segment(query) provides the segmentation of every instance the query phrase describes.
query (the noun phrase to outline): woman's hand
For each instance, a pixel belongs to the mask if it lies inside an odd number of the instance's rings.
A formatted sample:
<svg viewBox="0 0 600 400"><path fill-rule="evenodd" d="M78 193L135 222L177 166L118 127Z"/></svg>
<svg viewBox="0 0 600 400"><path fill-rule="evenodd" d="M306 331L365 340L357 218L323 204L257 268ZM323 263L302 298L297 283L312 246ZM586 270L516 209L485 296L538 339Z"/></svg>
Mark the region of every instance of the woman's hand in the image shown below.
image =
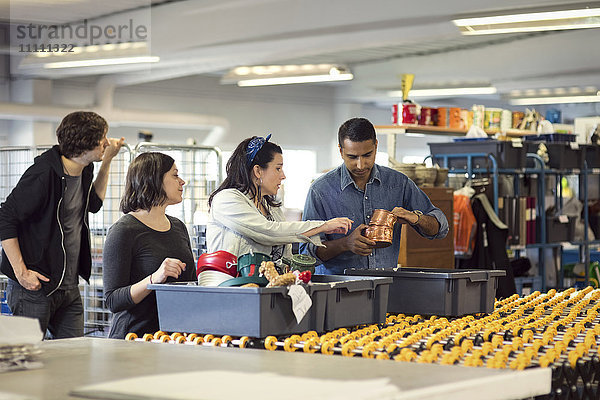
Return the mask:
<svg viewBox="0 0 600 400"><path fill-rule="evenodd" d="M186 268L186 264L178 259L170 258L165 258L158 269L151 275L151 279L152 283L164 283L168 277L172 277L177 279Z"/></svg>
<svg viewBox="0 0 600 400"><path fill-rule="evenodd" d="M321 232L328 234L332 234L337 233L345 234L351 229L353 221L348 218L344 217L340 217L338 218L334 218L327 221L321 226L322 230Z"/></svg>

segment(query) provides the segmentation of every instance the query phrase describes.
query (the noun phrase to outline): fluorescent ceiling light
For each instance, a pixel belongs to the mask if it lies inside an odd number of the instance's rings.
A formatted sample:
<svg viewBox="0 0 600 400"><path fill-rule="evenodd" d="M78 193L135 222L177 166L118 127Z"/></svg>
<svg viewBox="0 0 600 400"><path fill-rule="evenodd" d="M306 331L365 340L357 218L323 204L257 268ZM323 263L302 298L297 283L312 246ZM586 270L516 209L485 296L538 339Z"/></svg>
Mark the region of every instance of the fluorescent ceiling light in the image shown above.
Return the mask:
<svg viewBox="0 0 600 400"><path fill-rule="evenodd" d="M478 35L508 33L527 32L557 30L577 29L596 28L600 27L600 8L590 8L586 9L529 13L506 15L483 17L459 19L453 21L463 35Z"/></svg>
<svg viewBox="0 0 600 400"><path fill-rule="evenodd" d="M353 74L347 73L345 74L329 75L331 74L323 75L315 75L297 76L281 77L269 78L255 79L241 80L236 84L241 87L274 85L287 84L310 83L321 82L353 80Z"/></svg>
<svg viewBox="0 0 600 400"><path fill-rule="evenodd" d="M459 96L470 95L495 94L498 90L492 86L488 86L486 87L476 87L454 88L423 89L413 89L409 91L409 97L418 97ZM387 96L394 97L403 97L402 91L389 91Z"/></svg>
<svg viewBox="0 0 600 400"><path fill-rule="evenodd" d="M517 98L509 100L512 105L531 105L552 104L575 103L581 103L600 102L600 94L595 96L570 96L548 97Z"/></svg>
<svg viewBox="0 0 600 400"><path fill-rule="evenodd" d="M101 45L83 46L76 46L66 51L57 51L37 52L28 55L20 61L18 68L22 70L34 71L44 69L53 69L87 67L106 66L112 65L146 63L153 63L158 62L160 58L151 55L146 42L128 42L124 43L110 43Z"/></svg>
<svg viewBox="0 0 600 400"><path fill-rule="evenodd" d="M115 65L125 64L144 63L154 63L160 61L160 58L156 56L141 56L139 57L109 58L101 59L94 59L71 61L66 61L47 63L43 65L43 68L48 69L70 68L98 66Z"/></svg>
<svg viewBox="0 0 600 400"><path fill-rule="evenodd" d="M306 83L338 81L352 80L353 76L348 69L342 66L327 64L306 64L304 65L278 65L256 66L242 66L235 68L227 73L221 80L221 84L236 83L240 87Z"/></svg>

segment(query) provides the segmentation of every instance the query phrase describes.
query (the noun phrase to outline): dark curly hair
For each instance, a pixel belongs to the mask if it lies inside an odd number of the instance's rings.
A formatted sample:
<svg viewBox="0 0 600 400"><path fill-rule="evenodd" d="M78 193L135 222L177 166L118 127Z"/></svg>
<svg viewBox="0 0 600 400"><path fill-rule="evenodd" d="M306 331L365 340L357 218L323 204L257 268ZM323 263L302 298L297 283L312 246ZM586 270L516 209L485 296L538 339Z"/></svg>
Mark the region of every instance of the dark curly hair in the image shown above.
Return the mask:
<svg viewBox="0 0 600 400"><path fill-rule="evenodd" d="M85 152L92 150L98 146L103 139L108 129L108 125L105 119L96 113L88 111L76 111L65 116L56 130L60 153L67 158L71 158L79 156Z"/></svg>
<svg viewBox="0 0 600 400"><path fill-rule="evenodd" d="M120 204L121 211L126 214L132 211L143 210L150 211L152 207L159 206L167 200L167 195L163 187L163 182L164 176L172 167L175 162L173 158L165 154L157 152L147 152L137 156L130 165L127 173L124 192Z"/></svg>
<svg viewBox="0 0 600 400"><path fill-rule="evenodd" d="M210 208L214 196L223 189L234 188L245 194L250 194L251 199L255 199L260 196L260 191L257 191L252 179L252 172L254 165L259 165L262 169L267 168L268 163L274 159L275 153L282 154L282 148L276 144L269 142L265 142L261 148L256 154L250 166L247 160L246 152L249 142L257 136L253 136L242 141L237 147L232 154L226 165L226 172L227 176L221 185L210 195L208 203ZM282 204L276 201L273 195L263 196L270 207L278 207Z"/></svg>
<svg viewBox="0 0 600 400"><path fill-rule="evenodd" d="M375 129L371 122L364 118L352 118L343 123L340 127L338 133L338 140L339 146L343 148L343 143L346 138L353 142L361 142L369 140L376 141L376 134Z"/></svg>

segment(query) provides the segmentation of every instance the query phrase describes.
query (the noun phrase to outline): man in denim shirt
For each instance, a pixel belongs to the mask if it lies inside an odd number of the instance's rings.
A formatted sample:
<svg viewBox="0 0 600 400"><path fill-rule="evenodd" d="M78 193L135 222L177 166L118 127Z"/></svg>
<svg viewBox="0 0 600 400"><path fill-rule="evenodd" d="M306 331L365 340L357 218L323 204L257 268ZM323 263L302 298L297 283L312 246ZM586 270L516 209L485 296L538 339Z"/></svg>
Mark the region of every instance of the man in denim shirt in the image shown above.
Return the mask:
<svg viewBox="0 0 600 400"><path fill-rule="evenodd" d="M300 245L301 252L309 254L317 259L317 274L343 274L344 269L351 268L366 269L396 267L399 253L401 229L402 224L409 223L421 236L431 239L444 238L448 232L448 222L445 216L413 182L403 174L386 167L375 164L377 141L374 126L365 118L353 118L341 125L338 134L339 149L344 164L317 179L310 187L303 214L304 220L326 220L336 217L347 217L353 220L353 231L347 236L340 234L326 234L321 237L325 248L306 243ZM399 219L394 228L394 236L392 245L385 248L374 248L375 242L361 235L361 231L366 227L375 209L391 210Z"/></svg>

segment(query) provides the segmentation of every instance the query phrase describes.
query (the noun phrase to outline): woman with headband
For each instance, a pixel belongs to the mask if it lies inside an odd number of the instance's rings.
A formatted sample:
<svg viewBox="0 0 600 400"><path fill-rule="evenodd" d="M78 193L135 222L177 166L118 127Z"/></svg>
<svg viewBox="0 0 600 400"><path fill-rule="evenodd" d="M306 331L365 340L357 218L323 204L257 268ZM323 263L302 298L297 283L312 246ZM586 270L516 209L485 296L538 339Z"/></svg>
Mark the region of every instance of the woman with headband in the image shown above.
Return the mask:
<svg viewBox="0 0 600 400"><path fill-rule="evenodd" d="M227 176L223 182L209 197L210 214L207 229L207 252L225 250L237 256L251 252L269 254L275 262L283 256L291 257L291 243L308 242L321 246L319 233L347 233L353 222L347 218L336 218L326 221L292 221L286 222L280 206L275 197L284 178L282 150L279 145L269 142L271 134L265 138L254 136L243 141L237 146L226 166Z"/></svg>

